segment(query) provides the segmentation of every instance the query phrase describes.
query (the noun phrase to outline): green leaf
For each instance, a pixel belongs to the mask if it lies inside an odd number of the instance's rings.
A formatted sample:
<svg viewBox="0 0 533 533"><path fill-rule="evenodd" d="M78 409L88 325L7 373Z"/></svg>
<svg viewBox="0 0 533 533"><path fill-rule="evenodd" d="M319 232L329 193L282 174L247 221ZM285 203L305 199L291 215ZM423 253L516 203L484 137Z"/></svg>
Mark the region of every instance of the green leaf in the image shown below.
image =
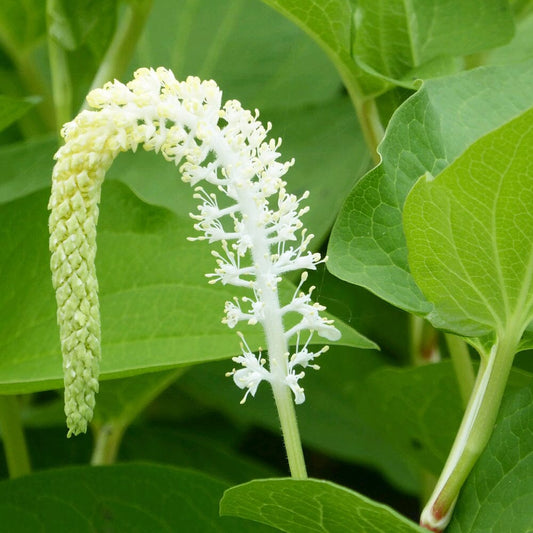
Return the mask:
<svg viewBox="0 0 533 533"><path fill-rule="evenodd" d="M0 147L0 166L3 170L0 174L0 204L18 199L50 186L53 164L53 155L57 147L57 139L45 137L20 143Z"/></svg>
<svg viewBox="0 0 533 533"><path fill-rule="evenodd" d="M262 0L283 14L298 25L312 37L326 52L336 67L348 88L362 95L370 96L384 92L387 86L383 81L372 76L360 69L352 57L353 9L354 2L350 0L333 0L325 3L320 0Z"/></svg>
<svg viewBox="0 0 533 533"><path fill-rule="evenodd" d="M142 203L121 183L110 181L104 185L98 234L97 272L99 276L103 343L102 378L120 377L230 357L239 352L239 339L235 333L221 323L225 301L233 297L236 292L228 287L207 284L204 274L213 270L213 259L206 243L190 243L185 238L193 232L189 219ZM62 378L59 341L55 318L56 307L50 280L46 205L49 192L45 190L4 205L0 212L0 262L2 275L0 336L1 340L0 389L4 392L24 392L61 386ZM373 343L338 321L338 326L343 334L342 342L348 345L375 347ZM262 345L264 341L261 329L242 326L250 346ZM281 299L291 298L295 287L286 281L280 290ZM191 191L182 185L188 195Z"/></svg>
<svg viewBox="0 0 533 533"><path fill-rule="evenodd" d="M330 240L328 269L335 275L352 283L363 286L394 305L412 312L423 314L430 312L431 307L415 283L409 271L405 238L402 226L402 211L406 196L418 178L426 172L436 175L456 159L466 148L483 135L500 126L530 107L533 103L533 62L517 66L482 68L446 78L426 81L419 91L398 109L391 120L380 148L382 162L359 181L346 201L337 220Z"/></svg>
<svg viewBox="0 0 533 533"><path fill-rule="evenodd" d="M0 95L0 131L5 129L21 117L37 103L35 99L27 98L23 99L19 98L15 98L3 95Z"/></svg>
<svg viewBox="0 0 533 533"><path fill-rule="evenodd" d="M511 328L520 335L533 318L533 185L531 170L533 166L533 108L475 142L458 159L435 178L428 174L420 179L409 194L404 207L404 225L409 253L409 264L414 278L426 296L435 306L428 318L436 327L446 329L465 336L480 336L494 331L500 334Z"/></svg>
<svg viewBox="0 0 533 533"><path fill-rule="evenodd" d="M221 518L217 514L218 500L227 485L205 475L181 469L152 465L131 464L108 467L78 467L40 473L15 480L0 482L0 522L14 533L28 533L36 531L77 531L81 533L99 531L194 531L200 533L247 531L269 531L271 528L258 528L237 519Z"/></svg>
<svg viewBox="0 0 533 533"><path fill-rule="evenodd" d="M283 17L258 1L251 2L244 0L212 0L208 3L183 0L161 0L155 2L132 64L132 69L149 65L163 65L172 70L179 80L191 74L216 80L224 93L224 99L238 98L247 109L258 108L262 113L266 108L286 110L329 101L340 95L340 83L338 75L328 59L314 42L298 28Z"/></svg>
<svg viewBox="0 0 533 533"><path fill-rule="evenodd" d="M308 533L312 532L343 533L404 533L426 531L386 506L369 499L364 496L330 482L317 480L271 479L273 480L256 480L226 490L220 504L221 516L236 516L271 526L288 533Z"/></svg>
<svg viewBox="0 0 533 533"><path fill-rule="evenodd" d="M349 98L343 92L339 76L325 54L305 33L278 13L262 3L239 0L211 0L207 2L190 2L171 0L155 2L132 66L164 65L172 69L179 80L191 74L214 79L223 91L223 100L236 98L248 109L260 109L262 123L272 122L272 138L282 137L281 153L284 159L295 158L295 164L287 175L288 189L296 194L311 190L309 202L311 209L305 220L306 227L317 237L315 243L322 242L327 237L344 198L353 186L355 180L367 170L370 158ZM160 158L136 154L134 160L126 156L112 167L108 176L125 180L140 197L151 203L175 209L183 194L178 195L170 192L177 171ZM157 168L158 180L146 180L146 169L150 164Z"/></svg>
<svg viewBox="0 0 533 533"><path fill-rule="evenodd" d="M359 0L357 4L354 52L357 62L367 71L394 83L414 88L416 79L433 77L453 72L457 67L451 58L489 49L508 42L514 34L513 16L508 2L504 0L491 0L483 2L465 2L461 0L451 0L444 3L439 0L428 0L409 2L402 0Z"/></svg>
<svg viewBox="0 0 533 533"><path fill-rule="evenodd" d="M533 530L533 516L531 512L533 505L533 429L531 423L533 419L533 389L531 386L518 391L504 400L497 424L486 448L463 487L451 522L446 531L450 533L490 533L495 531L508 532L524 532Z"/></svg>

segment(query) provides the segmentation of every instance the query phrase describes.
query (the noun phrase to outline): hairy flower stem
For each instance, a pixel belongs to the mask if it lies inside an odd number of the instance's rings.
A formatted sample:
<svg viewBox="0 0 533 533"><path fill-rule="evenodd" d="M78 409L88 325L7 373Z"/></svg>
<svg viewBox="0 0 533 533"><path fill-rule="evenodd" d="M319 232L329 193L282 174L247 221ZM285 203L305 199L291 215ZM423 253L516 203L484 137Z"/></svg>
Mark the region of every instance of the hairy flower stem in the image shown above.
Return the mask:
<svg viewBox="0 0 533 533"><path fill-rule="evenodd" d="M291 475L297 479L307 479L307 474L293 400L290 389L283 381L288 373L288 344L285 338L285 331L282 321L282 317L277 290L277 286L270 286L268 275L271 269L269 258L271 253L266 244L266 239L258 239L252 249L253 259L257 266L258 275L256 280L259 294L264 305L265 315L263 326L268 347L269 367L274 379L271 384L280 422ZM256 220L252 220L252 224L257 224ZM251 210L250 215L254 212L258 210Z"/></svg>
<svg viewBox="0 0 533 533"><path fill-rule="evenodd" d="M500 335L498 342L493 346L489 354L482 354L481 363L471 397L455 440L443 470L432 495L421 514L420 524L430 530L437 532L443 531L449 522L461 488L477 460L485 448L492 433L513 361L520 335L512 333Z"/></svg>
<svg viewBox="0 0 533 533"><path fill-rule="evenodd" d="M272 389L280 421L283 438L291 475L295 479L307 479L307 474L306 467L301 442L294 405L290 390L286 385L279 385L273 384Z"/></svg>
<svg viewBox="0 0 533 533"><path fill-rule="evenodd" d="M20 418L20 408L17 396L12 396L0 395L0 430L4 447L7 465L10 478L15 478L31 473L30 462L23 430Z"/></svg>

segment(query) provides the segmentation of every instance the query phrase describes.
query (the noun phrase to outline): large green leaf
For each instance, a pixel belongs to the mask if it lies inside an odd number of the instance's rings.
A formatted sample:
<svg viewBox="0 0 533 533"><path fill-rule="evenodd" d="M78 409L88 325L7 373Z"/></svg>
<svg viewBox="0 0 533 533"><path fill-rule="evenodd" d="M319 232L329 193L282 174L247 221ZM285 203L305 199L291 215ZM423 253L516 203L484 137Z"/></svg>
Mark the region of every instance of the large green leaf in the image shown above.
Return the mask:
<svg viewBox="0 0 533 533"><path fill-rule="evenodd" d="M46 137L0 147L0 162L2 169L0 176L0 204L6 203L31 194L50 185L53 163L52 157L57 147L57 139Z"/></svg>
<svg viewBox="0 0 533 533"><path fill-rule="evenodd" d="M405 518L388 507L369 499L364 496L330 482L311 479L305 480L284 479L256 480L227 490L219 505L223 516L236 516L271 526L288 533L408 533L425 531L416 524Z"/></svg>
<svg viewBox="0 0 533 533"><path fill-rule="evenodd" d="M208 3L186 0L158 0L154 5L131 66L132 70L142 66L163 66L172 69L177 78L184 78L189 75L215 79L224 92L224 98L238 98L246 108L257 108L261 111L267 108L289 109L331 100L339 95L340 84L338 75L326 56L314 42L297 27L259 1L233 0L212 0Z"/></svg>
<svg viewBox="0 0 533 533"><path fill-rule="evenodd" d="M533 93L530 89L533 79L533 62L513 66L482 68L455 76L427 81L420 90L400 107L392 118L380 148L382 163L359 181L348 198L337 220L330 240L328 269L342 279L365 287L384 299L403 309L424 314L430 311L431 307L415 283L409 271L405 238L402 226L402 211L406 196L418 178L426 172L436 175L452 162L479 137L509 121L533 104Z"/></svg>
<svg viewBox="0 0 533 533"><path fill-rule="evenodd" d="M533 390L531 386L518 391L504 400L499 418L487 447L477 463L462 489L452 521L446 531L452 533L528 532L533 530L533 459Z"/></svg>
<svg viewBox="0 0 533 533"><path fill-rule="evenodd" d="M225 302L235 294L230 287L209 285L203 275L213 270L213 259L206 244L187 242L186 237L193 233L188 217L180 217L164 209L148 206L137 199L123 184L111 181L104 185L99 226L97 265L100 287L103 345L102 378L119 377L234 356L239 350L239 340L235 333L220 322ZM59 344L55 316L55 301L50 281L47 220L48 189L4 205L0 212L0 262L2 275L0 336L1 340L0 389L4 392L21 392L57 387L62 380ZM373 343L339 322L344 344L371 347ZM264 343L260 329L242 326L251 347ZM282 298L291 297L295 287L287 282L281 290Z"/></svg>
<svg viewBox="0 0 533 533"><path fill-rule="evenodd" d="M427 78L453 71L456 67L452 58L488 49L508 42L514 34L513 18L509 3L505 0L490 0L482 2L465 2L461 0L452 0L445 2L438 0L359 0L357 4L354 53L359 65L370 72L398 84L412 87L417 78Z"/></svg>
<svg viewBox="0 0 533 533"><path fill-rule="evenodd" d="M436 306L427 318L437 327L447 329L464 336L479 336L493 332L500 334L511 328L520 334L533 318L533 174L533 108L478 140L436 178L428 174L420 179L410 192L404 207L404 225L409 253L409 264L414 278L426 297Z"/></svg>
<svg viewBox="0 0 533 533"><path fill-rule="evenodd" d="M163 466L135 464L107 467L78 467L40 473L15 480L0 482L0 523L12 533L32 533L36 531L75 531L79 532L112 531L146 532L151 531L182 531L204 533L246 531L270 531L268 527L254 525L232 518L222 518L218 516L218 501L227 484L196 472Z"/></svg>

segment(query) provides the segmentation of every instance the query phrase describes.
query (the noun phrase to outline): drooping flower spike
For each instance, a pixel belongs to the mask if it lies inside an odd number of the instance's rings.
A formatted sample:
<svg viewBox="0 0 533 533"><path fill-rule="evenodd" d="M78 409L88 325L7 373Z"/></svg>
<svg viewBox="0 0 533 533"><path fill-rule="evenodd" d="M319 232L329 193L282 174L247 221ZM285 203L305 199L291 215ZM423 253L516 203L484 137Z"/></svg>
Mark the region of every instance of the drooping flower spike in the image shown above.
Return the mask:
<svg viewBox="0 0 533 533"><path fill-rule="evenodd" d="M268 370L261 352L255 356L242 337L242 355L233 359L243 367L230 373L238 386L253 396L261 381L269 381L273 387L288 387L293 391L296 403L301 403L305 397L299 382L304 373L295 371L295 365L317 367L311 361L326 350L311 353L308 349L313 332L329 340L337 340L341 335L330 321L319 314L325 308L311 301L311 292L301 292L305 274L291 302L281 307L277 287L283 273L313 268L324 259L306 249L313 235L307 235L299 218L309 209L300 205L308 193L299 198L287 192L282 178L294 161L278 163L280 140L267 139L270 124L265 128L258 120L258 112L250 113L233 99L221 105L222 93L214 82L191 77L180 83L169 70L139 69L127 85L115 81L91 92L87 99L94 111L83 111L62 129L65 145L57 151L50 202L50 233L51 265L56 292L65 381L65 408L70 435L84 432L92 416L98 384L98 370L100 355L100 326L97 279L94 264L96 248L96 227L101 186L106 172L119 152L142 148L160 153L179 167L183 180L195 188L194 196L200 203L197 213L191 215L201 235L192 239L205 239L212 243L220 242L220 249L213 252L217 266L209 281L250 288L252 296L226 303L224 321L231 328L241 321L263 325L268 352ZM287 332L284 327L283 316L289 313L301 317ZM295 353L289 354L289 342L294 335L297 340ZM216 192L207 192L199 182L212 184Z"/></svg>

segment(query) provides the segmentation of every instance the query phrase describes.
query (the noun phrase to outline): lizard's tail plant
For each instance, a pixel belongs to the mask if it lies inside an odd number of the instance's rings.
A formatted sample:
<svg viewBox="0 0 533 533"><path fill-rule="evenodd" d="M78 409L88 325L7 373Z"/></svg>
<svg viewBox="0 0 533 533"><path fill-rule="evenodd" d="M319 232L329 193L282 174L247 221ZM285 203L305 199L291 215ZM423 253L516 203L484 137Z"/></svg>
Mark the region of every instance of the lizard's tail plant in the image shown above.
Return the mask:
<svg viewBox="0 0 533 533"><path fill-rule="evenodd" d="M243 401L250 394L254 396L261 380L271 384L279 414L292 475L300 478L306 475L291 394L297 404L305 400L304 392L299 383L304 374L296 366L318 368L312 361L327 348L313 353L308 349L313 333L333 341L340 337L339 331L319 313L325 308L311 301L311 292L299 291L307 276L305 271L291 301L281 306L278 296L278 285L284 273L302 269L315 269L322 257L306 250L313 235L307 235L299 218L308 210L299 205L308 193L299 198L287 192L282 178L294 161L278 163L280 140L267 139L270 124L265 128L258 120L258 112L250 113L234 100L221 104L222 93L213 81L201 81L193 76L179 83L169 70L138 69L133 80L126 85L115 81L91 92L87 99L94 111L83 111L61 131L66 144L57 151L50 202L50 242L53 283L56 290L65 382L65 407L69 435L85 432L94 408L100 355L100 327L97 278L94 265L99 198L104 175L119 152L142 148L157 151L180 167L183 180L195 188L195 197L200 201L195 226L202 235L196 238L221 243L220 251L213 251L218 266L210 276L210 283L219 282L249 288L252 295L226 303L224 321L231 328L241 321L263 325L268 352L268 366L260 351L257 357L241 335L242 354L233 360L243 366L229 373L240 388L247 389ZM288 313L296 313L298 323L285 330L283 317ZM213 184L217 193L205 191L200 182ZM295 339L295 352L289 355L289 341Z"/></svg>

